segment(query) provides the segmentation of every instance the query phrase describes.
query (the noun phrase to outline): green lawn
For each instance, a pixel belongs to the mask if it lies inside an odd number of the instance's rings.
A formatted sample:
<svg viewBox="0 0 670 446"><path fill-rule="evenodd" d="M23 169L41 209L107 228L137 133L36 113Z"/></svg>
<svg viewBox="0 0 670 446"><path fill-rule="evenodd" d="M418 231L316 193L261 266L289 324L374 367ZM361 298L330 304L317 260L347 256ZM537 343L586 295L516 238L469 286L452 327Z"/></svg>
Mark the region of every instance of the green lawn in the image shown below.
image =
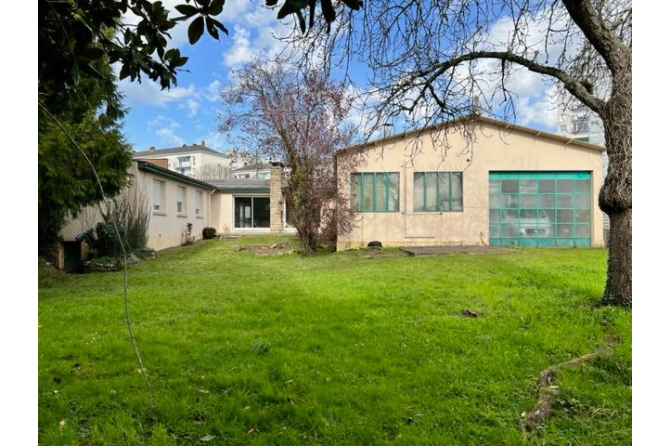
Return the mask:
<svg viewBox="0 0 670 446"><path fill-rule="evenodd" d="M258 237L227 241L212 240L158 255L157 259L129 268L129 299L135 332L155 395L156 407L153 411L123 323L122 272L64 276L53 274L40 264L39 315L39 442L45 445L300 444L515 445L520 444L611 445L632 443L632 319L630 311L596 307L604 282L606 252L598 249L533 249L504 254L459 254L412 258L396 250L347 252L306 258L300 255L261 256L233 249L238 245L272 244L274 239ZM535 406L538 373L546 367L600 349L609 339L617 340L614 356L557 375L561 391L555 415L540 433L526 439L519 429L520 414ZM470 319L459 314L465 308L483 312L484 316Z"/></svg>

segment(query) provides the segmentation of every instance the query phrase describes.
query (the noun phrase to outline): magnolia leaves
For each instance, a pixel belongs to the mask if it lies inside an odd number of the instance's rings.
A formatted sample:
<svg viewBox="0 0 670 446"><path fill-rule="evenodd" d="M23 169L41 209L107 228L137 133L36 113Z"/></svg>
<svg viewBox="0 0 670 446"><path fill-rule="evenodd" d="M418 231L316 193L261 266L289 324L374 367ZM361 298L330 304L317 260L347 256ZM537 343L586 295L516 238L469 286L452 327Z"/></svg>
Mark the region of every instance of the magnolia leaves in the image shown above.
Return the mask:
<svg viewBox="0 0 670 446"><path fill-rule="evenodd" d="M194 0L194 5L186 4L178 5L174 8L184 16L178 18L178 20L185 20L198 15L190 24L188 30L188 36L190 44L195 44L203 34L206 26L209 35L215 39L219 40L219 30L228 35L228 30L224 25L213 17L218 15L222 12L225 0Z"/></svg>
<svg viewBox="0 0 670 446"><path fill-rule="evenodd" d="M277 16L280 20L292 14L296 14L301 31L305 33L307 29L307 25L303 16L302 10L307 8L309 15L309 29L313 28L317 0L286 0L280 9ZM320 0L321 9L323 16L326 21L329 31L330 25L336 18L336 13L331 0ZM362 0L342 0L346 6L353 10L359 10L363 5ZM279 0L266 0L266 6L276 6Z"/></svg>

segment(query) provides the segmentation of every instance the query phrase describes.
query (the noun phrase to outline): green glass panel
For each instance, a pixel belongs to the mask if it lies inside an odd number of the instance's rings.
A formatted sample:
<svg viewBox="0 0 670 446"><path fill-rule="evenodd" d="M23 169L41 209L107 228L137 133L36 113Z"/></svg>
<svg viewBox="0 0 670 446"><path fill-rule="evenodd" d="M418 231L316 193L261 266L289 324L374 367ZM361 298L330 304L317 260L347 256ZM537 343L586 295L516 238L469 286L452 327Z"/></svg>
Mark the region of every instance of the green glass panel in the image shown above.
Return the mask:
<svg viewBox="0 0 670 446"><path fill-rule="evenodd" d="M573 231L573 225L571 224L558 224L557 227L557 237L562 238L571 238L574 236Z"/></svg>
<svg viewBox="0 0 670 446"><path fill-rule="evenodd" d="M499 196L497 195L491 195L489 199L489 208L492 209L499 209L501 206L501 200Z"/></svg>
<svg viewBox="0 0 670 446"><path fill-rule="evenodd" d="M572 194L574 191L574 181L570 180L558 180L557 183L557 192L560 193L568 193Z"/></svg>
<svg viewBox="0 0 670 446"><path fill-rule="evenodd" d="M519 183L519 189L520 193L525 194L533 194L537 193L538 189L538 181L536 180L521 180Z"/></svg>
<svg viewBox="0 0 670 446"><path fill-rule="evenodd" d="M369 212L374 211L374 204L373 200L374 196L374 173L365 173L362 175L363 179L363 203L362 210L365 212Z"/></svg>
<svg viewBox="0 0 670 446"><path fill-rule="evenodd" d="M449 172L439 172L438 175L438 187L439 205L438 207L440 211L450 211L449 198L450 194L449 187Z"/></svg>
<svg viewBox="0 0 670 446"><path fill-rule="evenodd" d="M538 205L538 196L536 195L519 195L519 200L521 209L522 208L536 208Z"/></svg>
<svg viewBox="0 0 670 446"><path fill-rule="evenodd" d="M387 210L386 205L387 200L386 193L387 188L386 185L386 175L382 173L377 173L379 174L375 174L375 205L374 207L375 211L382 211L382 212Z"/></svg>
<svg viewBox="0 0 670 446"><path fill-rule="evenodd" d="M557 211L557 219L558 223L572 223L573 221L573 210L568 210L562 209Z"/></svg>
<svg viewBox="0 0 670 446"><path fill-rule="evenodd" d="M552 194L550 195L540 195L539 198L539 206L542 207L550 207L552 208L556 206L556 196Z"/></svg>
<svg viewBox="0 0 670 446"><path fill-rule="evenodd" d="M493 226L489 226L489 237L499 237L500 235L500 226L496 225L491 225Z"/></svg>
<svg viewBox="0 0 670 446"><path fill-rule="evenodd" d="M518 195L516 194L502 194L501 197L502 208L518 208L519 206L518 199Z"/></svg>
<svg viewBox="0 0 670 446"><path fill-rule="evenodd" d="M591 228L589 224L581 224L579 225L575 225L575 237L590 237L591 235Z"/></svg>
<svg viewBox="0 0 670 446"><path fill-rule="evenodd" d="M542 193L554 193L556 189L556 184L555 180L540 180L539 183L539 192Z"/></svg>
<svg viewBox="0 0 670 446"><path fill-rule="evenodd" d="M361 211L361 175L357 173L351 175L351 205L354 210Z"/></svg>
<svg viewBox="0 0 670 446"><path fill-rule="evenodd" d="M575 207L580 208L590 208L590 196L586 195L576 195L574 198Z"/></svg>
<svg viewBox="0 0 670 446"><path fill-rule="evenodd" d="M565 195L563 196L558 196L558 208L573 208L574 202L574 196L570 195Z"/></svg>
<svg viewBox="0 0 670 446"><path fill-rule="evenodd" d="M463 180L462 173L457 172L453 172L449 174L450 180L450 209L453 211L463 211Z"/></svg>
<svg viewBox="0 0 670 446"><path fill-rule="evenodd" d="M500 217L500 211L496 209L490 209L489 212L489 224L495 224L499 223Z"/></svg>
<svg viewBox="0 0 670 446"><path fill-rule="evenodd" d="M388 212L399 212L399 173L395 173L388 173Z"/></svg>
<svg viewBox="0 0 670 446"><path fill-rule="evenodd" d="M498 180L494 180L490 179L489 182L489 193L492 194L497 194L501 192L501 182Z"/></svg>
<svg viewBox="0 0 670 446"><path fill-rule="evenodd" d="M414 212L424 212L424 173L414 173L413 190L413 208Z"/></svg>
<svg viewBox="0 0 670 446"><path fill-rule="evenodd" d="M591 184L590 180L576 180L575 183L575 192L580 193L586 193L590 192L591 188Z"/></svg>
<svg viewBox="0 0 670 446"><path fill-rule="evenodd" d="M503 180L502 183L502 192L505 193L518 193L519 191L519 182L516 180Z"/></svg>
<svg viewBox="0 0 670 446"><path fill-rule="evenodd" d="M510 225L504 224L506 225L502 225L502 237L511 238L516 238L518 235L518 227L516 224Z"/></svg>
<svg viewBox="0 0 670 446"><path fill-rule="evenodd" d="M589 223L590 221L591 212L586 210L579 210L575 212L575 222L580 223Z"/></svg>
<svg viewBox="0 0 670 446"><path fill-rule="evenodd" d="M428 172L430 173L425 173L425 211L437 211L437 195L438 191L437 184L437 173L433 172Z"/></svg>

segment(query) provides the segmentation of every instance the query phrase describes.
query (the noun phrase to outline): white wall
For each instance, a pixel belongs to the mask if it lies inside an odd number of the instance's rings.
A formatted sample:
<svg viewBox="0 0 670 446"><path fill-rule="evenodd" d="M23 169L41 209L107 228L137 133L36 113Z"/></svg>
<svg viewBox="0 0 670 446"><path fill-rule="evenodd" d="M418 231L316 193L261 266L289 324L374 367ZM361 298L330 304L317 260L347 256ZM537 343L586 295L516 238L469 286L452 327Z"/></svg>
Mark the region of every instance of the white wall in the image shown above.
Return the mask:
<svg viewBox="0 0 670 446"><path fill-rule="evenodd" d="M211 204L210 194L211 190L180 182L170 178L148 172L138 170L134 164L132 170L134 177L132 188L145 196L148 204L150 215L147 246L154 249L158 250L181 245L184 240L184 233L187 223L192 223L192 235L197 239L202 239L202 231L204 227L210 226ZM78 234L94 227L102 219L97 206L92 206L83 210L79 217L68 222L60 233L65 241L73 241ZM153 212L153 179L164 181L165 188L164 209L159 212ZM182 214L178 216L177 209L177 189L178 185L186 188L186 205ZM196 216L196 191L201 191L203 195L203 208L200 216Z"/></svg>

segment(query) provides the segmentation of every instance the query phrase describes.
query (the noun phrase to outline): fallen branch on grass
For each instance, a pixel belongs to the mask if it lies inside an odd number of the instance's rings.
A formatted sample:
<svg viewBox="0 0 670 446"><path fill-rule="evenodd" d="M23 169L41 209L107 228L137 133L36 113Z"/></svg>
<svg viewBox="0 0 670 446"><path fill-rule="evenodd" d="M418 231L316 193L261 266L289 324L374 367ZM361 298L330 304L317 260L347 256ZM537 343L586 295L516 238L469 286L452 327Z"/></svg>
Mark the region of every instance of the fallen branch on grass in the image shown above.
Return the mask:
<svg viewBox="0 0 670 446"><path fill-rule="evenodd" d="M554 403L560 392L559 387L553 383L556 372L560 369L567 369L580 367L586 362L599 357L611 356L613 351L611 346L607 346L600 351L584 355L566 362L550 366L541 372L538 384L538 401L535 407L527 413L523 414L523 419L521 423L521 427L522 431L528 433L534 431L545 421L552 416Z"/></svg>

